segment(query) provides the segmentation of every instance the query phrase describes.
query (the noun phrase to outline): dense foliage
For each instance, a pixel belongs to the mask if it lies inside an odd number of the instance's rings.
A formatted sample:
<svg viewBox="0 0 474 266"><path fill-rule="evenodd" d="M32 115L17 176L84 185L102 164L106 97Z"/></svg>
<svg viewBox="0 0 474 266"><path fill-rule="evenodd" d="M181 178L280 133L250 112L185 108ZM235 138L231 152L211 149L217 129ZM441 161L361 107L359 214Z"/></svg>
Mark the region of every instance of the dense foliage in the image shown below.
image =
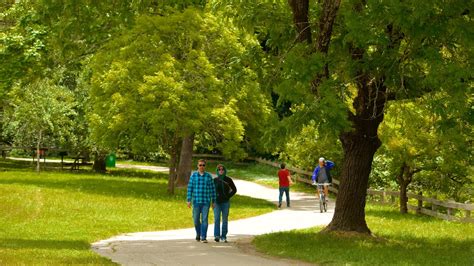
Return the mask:
<svg viewBox="0 0 474 266"><path fill-rule="evenodd" d="M407 180L409 189L461 200L472 200L473 172L472 163L473 41L472 3L461 0L401 1L386 0L314 1L187 0L173 1L73 1L72 0L7 1L0 8L0 93L2 141L18 146L37 146L37 132L42 131L44 145L61 146L74 152L108 151L117 150L148 157L153 154L179 153L181 137L193 136L195 150L220 152L229 158L240 159L250 155L274 156L306 169L312 169L321 155L334 160L341 179L359 184L365 190L365 182L377 188L388 187L397 190ZM327 4L338 3L330 31L325 27ZM295 7L307 7L306 21L299 21ZM30 105L37 102L47 103L50 114ZM358 195L364 200L365 194L355 189L348 189ZM371 147L371 151L355 152L361 149Z"/></svg>
<svg viewBox="0 0 474 266"><path fill-rule="evenodd" d="M244 34L240 34L230 26L224 25L211 15L203 13L195 9L189 9L184 12L162 17L143 16L138 18L135 26L103 47L92 59L89 70L91 74L91 99L92 109L90 115L93 138L106 147L114 149L127 147L134 153L156 152L161 147L174 149L171 145L174 139L192 134L196 134L200 144L217 148L229 158L242 158L246 156L245 150L240 147L246 128L260 126L255 121L269 114L265 95L260 92L257 75L253 69L251 59L258 52L253 41Z"/></svg>

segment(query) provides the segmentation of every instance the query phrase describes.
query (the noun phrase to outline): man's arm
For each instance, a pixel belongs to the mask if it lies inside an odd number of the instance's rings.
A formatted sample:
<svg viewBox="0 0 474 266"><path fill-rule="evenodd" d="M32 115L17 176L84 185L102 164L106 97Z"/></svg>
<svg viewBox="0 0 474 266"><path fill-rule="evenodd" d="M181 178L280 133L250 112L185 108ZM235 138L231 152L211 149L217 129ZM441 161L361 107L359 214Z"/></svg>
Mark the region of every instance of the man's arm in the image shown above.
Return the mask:
<svg viewBox="0 0 474 266"><path fill-rule="evenodd" d="M326 168L328 169L332 169L335 165L335 163L331 161L327 160L326 161Z"/></svg>
<svg viewBox="0 0 474 266"><path fill-rule="evenodd" d="M290 186L293 182L291 176L291 174L289 170L287 170L288 172L288 176L287 176Z"/></svg>
<svg viewBox="0 0 474 266"><path fill-rule="evenodd" d="M315 168L313 172L312 179L313 182L316 182L316 180L319 170L319 166Z"/></svg>
<svg viewBox="0 0 474 266"><path fill-rule="evenodd" d="M188 183L187 190L187 205L190 209L191 205L191 202L193 193L193 189L194 185L193 186L194 180L192 173L191 175Z"/></svg>
<svg viewBox="0 0 474 266"><path fill-rule="evenodd" d="M212 175L208 174L208 186L209 188L212 206L214 209L215 205L216 199L216 194L215 185L213 180Z"/></svg>

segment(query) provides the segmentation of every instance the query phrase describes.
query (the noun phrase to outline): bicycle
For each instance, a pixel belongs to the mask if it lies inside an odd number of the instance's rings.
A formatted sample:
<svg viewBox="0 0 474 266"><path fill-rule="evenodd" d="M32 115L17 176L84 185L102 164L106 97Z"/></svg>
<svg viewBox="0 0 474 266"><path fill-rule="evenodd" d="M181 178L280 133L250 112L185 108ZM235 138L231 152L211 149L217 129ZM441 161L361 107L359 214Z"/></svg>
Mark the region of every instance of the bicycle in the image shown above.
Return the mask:
<svg viewBox="0 0 474 266"><path fill-rule="evenodd" d="M322 213L324 212L322 211L327 212L327 206L326 197L324 193L324 185L328 184L326 183L313 183L313 185L317 185L319 193L319 198L320 212Z"/></svg>

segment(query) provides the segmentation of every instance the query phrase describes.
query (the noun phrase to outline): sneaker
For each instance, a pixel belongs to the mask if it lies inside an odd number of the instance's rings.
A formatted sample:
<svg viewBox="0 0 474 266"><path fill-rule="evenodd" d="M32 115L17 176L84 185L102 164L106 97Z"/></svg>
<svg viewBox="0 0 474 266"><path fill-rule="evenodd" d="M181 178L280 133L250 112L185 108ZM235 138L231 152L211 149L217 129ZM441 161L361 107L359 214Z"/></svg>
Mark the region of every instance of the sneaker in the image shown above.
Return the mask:
<svg viewBox="0 0 474 266"><path fill-rule="evenodd" d="M228 243L227 239L224 239L223 242Z"/></svg>
<svg viewBox="0 0 474 266"><path fill-rule="evenodd" d="M219 242L220 241L219 237L215 237L215 242Z"/></svg>
<svg viewBox="0 0 474 266"><path fill-rule="evenodd" d="M200 236L196 236L195 240L196 238L196 241L200 241Z"/></svg>
<svg viewBox="0 0 474 266"><path fill-rule="evenodd" d="M281 204L278 204L278 208L281 208Z"/></svg>
<svg viewBox="0 0 474 266"><path fill-rule="evenodd" d="M200 242L204 243L208 243L209 242L205 239L204 239Z"/></svg>

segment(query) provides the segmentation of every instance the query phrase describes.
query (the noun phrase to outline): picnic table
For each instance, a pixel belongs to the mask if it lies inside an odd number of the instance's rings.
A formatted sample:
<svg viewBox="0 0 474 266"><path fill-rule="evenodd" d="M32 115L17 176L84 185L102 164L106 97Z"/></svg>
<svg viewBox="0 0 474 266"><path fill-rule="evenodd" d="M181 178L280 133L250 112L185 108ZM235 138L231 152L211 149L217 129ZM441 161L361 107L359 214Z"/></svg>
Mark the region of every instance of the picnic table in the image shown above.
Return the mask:
<svg viewBox="0 0 474 266"><path fill-rule="evenodd" d="M62 168L63 170L63 165L66 166L71 166L70 170L79 170L80 168L80 166L92 165L93 163L87 161L87 158L84 156L76 156L71 159L75 160L72 162L68 162L64 163L63 160L63 158L61 164L62 164Z"/></svg>

